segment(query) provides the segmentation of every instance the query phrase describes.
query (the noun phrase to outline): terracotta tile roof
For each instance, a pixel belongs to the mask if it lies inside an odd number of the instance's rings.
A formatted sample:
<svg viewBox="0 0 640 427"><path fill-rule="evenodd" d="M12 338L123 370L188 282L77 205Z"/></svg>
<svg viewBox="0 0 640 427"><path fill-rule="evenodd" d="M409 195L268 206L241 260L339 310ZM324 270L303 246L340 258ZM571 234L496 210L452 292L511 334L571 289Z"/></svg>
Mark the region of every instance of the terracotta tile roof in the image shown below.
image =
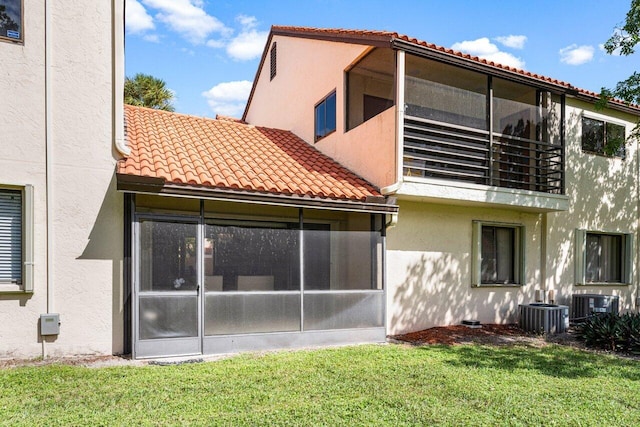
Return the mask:
<svg viewBox="0 0 640 427"><path fill-rule="evenodd" d="M366 44L373 42L389 42L389 48L394 40L401 40L434 51L461 58L512 73L543 82L559 86L565 89L576 91L583 96L596 100L600 97L597 93L575 87L568 83L563 81L524 70L504 65L448 48L407 36L396 32L343 29L334 29L288 26L272 26L272 34L298 35L305 37L327 39L340 39L349 40L354 43L359 42ZM622 106L627 106L640 112L640 105L634 104L629 105L623 101L615 99L609 102Z"/></svg>
<svg viewBox="0 0 640 427"><path fill-rule="evenodd" d="M289 131L253 126L230 120L218 120L125 105L126 138L132 154L118 162L117 174L139 177L161 178L170 183L258 193L331 199L336 200L364 201L369 197L381 197L380 193L375 187L320 152Z"/></svg>

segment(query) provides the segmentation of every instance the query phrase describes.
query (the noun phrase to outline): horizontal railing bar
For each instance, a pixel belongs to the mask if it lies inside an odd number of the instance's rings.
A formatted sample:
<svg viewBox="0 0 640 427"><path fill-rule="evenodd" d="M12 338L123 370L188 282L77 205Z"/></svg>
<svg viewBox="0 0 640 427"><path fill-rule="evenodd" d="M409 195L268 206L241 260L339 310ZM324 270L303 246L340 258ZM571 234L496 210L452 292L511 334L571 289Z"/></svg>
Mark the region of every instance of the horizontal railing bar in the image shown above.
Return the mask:
<svg viewBox="0 0 640 427"><path fill-rule="evenodd" d="M465 168L468 168L480 170L488 170L489 169L488 165L477 165L458 162L445 161L436 159L417 158L405 155L405 157L421 162L433 164L439 164L457 166Z"/></svg>
<svg viewBox="0 0 640 427"><path fill-rule="evenodd" d="M421 155L423 153L431 153L435 156L440 157L440 156L459 157L468 159L473 160L485 162L489 162L488 156L484 155L484 156L463 153L459 153L450 151L437 150L433 148L429 148L409 146L405 146L404 153ZM414 150L417 152L412 152L408 150ZM427 156L427 154L424 155Z"/></svg>
<svg viewBox="0 0 640 427"><path fill-rule="evenodd" d="M481 144L469 143L470 142L452 139L444 140L446 139L433 138L425 136L417 137L409 135L405 135L405 142L412 142L413 144L417 144L433 146L441 146L450 147L453 149L461 149L465 150L485 153L489 151L489 145L487 140Z"/></svg>
<svg viewBox="0 0 640 427"><path fill-rule="evenodd" d="M415 169L421 171L426 171L446 175L450 175L463 176L477 178L489 178L485 175L482 175L469 173L465 173L457 170L437 169L433 168L421 167L415 166L417 167L404 167L410 169Z"/></svg>
<svg viewBox="0 0 640 427"><path fill-rule="evenodd" d="M465 133L450 129L446 128L422 127L417 125L405 124L405 133L416 134L430 134L448 136L454 136L458 138L462 138L467 139L472 141L485 142L489 140L488 135L477 134L473 133Z"/></svg>
<svg viewBox="0 0 640 427"><path fill-rule="evenodd" d="M488 130L474 128L470 127L432 120L415 116L409 115L405 115L405 121L411 121L428 124L438 127L446 127L463 130L464 131L476 133L490 135Z"/></svg>

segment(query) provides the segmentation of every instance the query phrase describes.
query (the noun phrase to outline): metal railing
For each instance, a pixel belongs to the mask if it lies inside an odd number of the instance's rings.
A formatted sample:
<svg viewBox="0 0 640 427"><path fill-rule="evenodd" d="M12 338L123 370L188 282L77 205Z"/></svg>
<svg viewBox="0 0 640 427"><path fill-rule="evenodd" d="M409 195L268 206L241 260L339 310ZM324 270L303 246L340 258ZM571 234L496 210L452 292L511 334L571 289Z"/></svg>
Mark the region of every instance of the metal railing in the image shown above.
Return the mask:
<svg viewBox="0 0 640 427"><path fill-rule="evenodd" d="M535 191L553 194L563 194L564 163L563 148L559 145L481 130L414 117L406 116L404 125L403 175L435 178Z"/></svg>

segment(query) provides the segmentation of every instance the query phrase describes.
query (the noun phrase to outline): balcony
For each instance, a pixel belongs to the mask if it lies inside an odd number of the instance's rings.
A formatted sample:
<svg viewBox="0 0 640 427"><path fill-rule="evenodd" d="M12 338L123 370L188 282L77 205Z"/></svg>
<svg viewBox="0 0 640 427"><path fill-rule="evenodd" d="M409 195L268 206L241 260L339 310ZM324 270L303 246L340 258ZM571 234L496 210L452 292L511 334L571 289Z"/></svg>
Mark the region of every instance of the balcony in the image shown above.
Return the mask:
<svg viewBox="0 0 640 427"><path fill-rule="evenodd" d="M407 177L431 178L457 181L483 185L562 195L564 174L562 146L509 135L494 133L492 138L489 131L449 124L411 116L405 116L404 127L403 173Z"/></svg>

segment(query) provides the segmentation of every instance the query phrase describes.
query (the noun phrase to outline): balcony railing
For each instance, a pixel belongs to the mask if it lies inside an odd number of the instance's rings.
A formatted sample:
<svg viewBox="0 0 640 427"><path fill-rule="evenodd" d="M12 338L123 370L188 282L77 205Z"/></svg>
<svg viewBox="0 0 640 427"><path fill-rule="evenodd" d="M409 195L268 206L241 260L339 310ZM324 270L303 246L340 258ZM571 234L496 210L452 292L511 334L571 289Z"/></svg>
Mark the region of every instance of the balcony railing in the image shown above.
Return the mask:
<svg viewBox="0 0 640 427"><path fill-rule="evenodd" d="M404 126L404 145L403 172L405 176L413 176L435 178L555 194L563 194L564 170L563 146L506 135L465 127L414 117L406 116Z"/></svg>

